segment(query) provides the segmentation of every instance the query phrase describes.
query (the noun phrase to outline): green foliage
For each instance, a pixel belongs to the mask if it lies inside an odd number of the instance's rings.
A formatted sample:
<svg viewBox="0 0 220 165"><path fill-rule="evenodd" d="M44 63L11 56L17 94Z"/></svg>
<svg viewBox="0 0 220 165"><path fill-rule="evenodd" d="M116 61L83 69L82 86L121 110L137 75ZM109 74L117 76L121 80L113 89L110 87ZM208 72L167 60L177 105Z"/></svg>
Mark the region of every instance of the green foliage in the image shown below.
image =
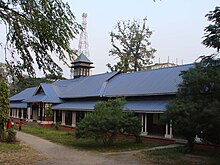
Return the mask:
<svg viewBox="0 0 220 165"><path fill-rule="evenodd" d="M53 116L53 112L51 106L52 105L48 105L45 109L45 113L46 117L52 117Z"/></svg>
<svg viewBox="0 0 220 165"><path fill-rule="evenodd" d="M93 138L97 140L101 139L105 145L112 145L115 137L116 135L121 133L125 133L129 135L133 135L137 137L139 137L141 128L141 124L137 117L135 117L133 113L123 111L122 109L125 103L125 99L119 98L115 98L117 99L109 99L108 101L104 101L99 103L95 105L95 111L84 118L81 122L77 124L76 131L76 137L80 137L83 138L88 137Z"/></svg>
<svg viewBox="0 0 220 165"><path fill-rule="evenodd" d="M198 135L205 141L210 142L217 144L220 144L220 131L216 131L220 129L220 64L220 59L212 57L203 57L202 62L195 64L195 68L192 68L187 71L181 73L183 81L179 86L177 96L175 100L168 105L167 110L164 115L167 120L172 120L174 128L177 134L184 136L188 141L189 146L191 149L193 148L195 136Z"/></svg>
<svg viewBox="0 0 220 165"><path fill-rule="evenodd" d="M7 82L5 77L3 76L5 75L0 74L0 138L4 135L6 122L7 122L9 111L9 92Z"/></svg>
<svg viewBox="0 0 220 165"><path fill-rule="evenodd" d="M154 54L156 50L150 47L149 47L151 43L150 44L149 39L152 33L146 25L147 18L143 18L143 23L137 20L131 21L130 20L126 21L120 21L116 24L115 28L116 32L111 32L110 37L111 35L111 41L113 48L109 51L109 55L115 57L119 59L119 62L113 66L110 65L112 64L107 64L108 68L112 71L116 71L120 70L123 72L134 72L147 69L146 68L146 66L152 63L151 60L154 56L152 55Z"/></svg>
<svg viewBox="0 0 220 165"><path fill-rule="evenodd" d="M19 78L19 79L15 77L13 79L9 86L10 90L10 96L12 96L22 91L27 88L39 86L42 83L51 83L57 80L64 79L66 79L60 75L59 77L50 75L46 75L45 77L41 77L35 78L27 76L23 75L25 76Z"/></svg>
<svg viewBox="0 0 220 165"><path fill-rule="evenodd" d="M10 129L8 130L8 134L6 140L6 141L11 143L12 142L16 142L16 131L15 133L14 129Z"/></svg>
<svg viewBox="0 0 220 165"><path fill-rule="evenodd" d="M13 0L9 1L5 0L0 0L0 23L5 25L7 34L6 33L6 38L5 47L7 50L7 54L10 53L10 58L8 55L6 58L7 62L10 63L12 75L21 75L23 71L34 77L35 74L34 67L33 68L35 62L38 66L38 69L41 69L45 73L59 74L62 70L55 61L55 57L67 64L66 61L67 59L66 54L70 55L73 54L73 50L70 47L70 40L74 38L81 28L78 23L75 22L75 17L71 11L69 5L61 0L33 0L29 1L17 0ZM19 56L20 60L16 57Z"/></svg>
<svg viewBox="0 0 220 165"><path fill-rule="evenodd" d="M56 130L59 130L61 123L62 122L56 122L55 127Z"/></svg>
<svg viewBox="0 0 220 165"><path fill-rule="evenodd" d="M210 11L206 16L208 19L208 21L210 21L214 24L211 24L205 28L205 33L206 31L204 38L205 38L202 43L208 47L216 48L218 52L220 49L220 7L218 6L216 6L214 11Z"/></svg>

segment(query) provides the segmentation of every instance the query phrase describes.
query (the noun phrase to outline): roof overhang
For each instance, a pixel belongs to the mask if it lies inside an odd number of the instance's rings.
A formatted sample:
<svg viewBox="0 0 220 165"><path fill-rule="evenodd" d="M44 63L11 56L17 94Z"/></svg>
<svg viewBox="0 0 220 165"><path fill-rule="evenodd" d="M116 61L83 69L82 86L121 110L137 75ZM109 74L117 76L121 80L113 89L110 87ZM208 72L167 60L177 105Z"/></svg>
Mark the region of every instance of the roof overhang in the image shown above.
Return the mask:
<svg viewBox="0 0 220 165"><path fill-rule="evenodd" d="M11 108L27 108L27 103L10 103L9 106Z"/></svg>

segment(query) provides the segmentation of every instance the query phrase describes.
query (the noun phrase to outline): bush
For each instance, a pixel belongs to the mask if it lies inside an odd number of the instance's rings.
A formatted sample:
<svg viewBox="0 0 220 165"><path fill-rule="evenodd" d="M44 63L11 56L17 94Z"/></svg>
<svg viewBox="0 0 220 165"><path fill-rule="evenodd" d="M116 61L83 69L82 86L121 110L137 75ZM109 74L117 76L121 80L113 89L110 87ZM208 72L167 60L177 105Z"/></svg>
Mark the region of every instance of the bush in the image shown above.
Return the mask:
<svg viewBox="0 0 220 165"><path fill-rule="evenodd" d="M114 141L117 134L119 134L123 133L127 135L132 135L136 137L136 141L139 141L139 137L141 132L141 124L139 119L132 113L127 111L123 111L122 109L125 103L125 99L121 98L116 98L118 99L109 99L108 101L104 101L99 103L95 105L95 111L84 118L81 122L77 124L76 130L76 134L75 134L77 138L83 138L88 137L93 138L96 140L102 140L105 145L112 145Z"/></svg>
<svg viewBox="0 0 220 165"><path fill-rule="evenodd" d="M9 128L8 133L6 140L8 142L15 142L16 140L16 131L15 133L14 129L10 129Z"/></svg>
<svg viewBox="0 0 220 165"><path fill-rule="evenodd" d="M58 131L61 124L61 122L56 122L55 127L56 131L57 129Z"/></svg>

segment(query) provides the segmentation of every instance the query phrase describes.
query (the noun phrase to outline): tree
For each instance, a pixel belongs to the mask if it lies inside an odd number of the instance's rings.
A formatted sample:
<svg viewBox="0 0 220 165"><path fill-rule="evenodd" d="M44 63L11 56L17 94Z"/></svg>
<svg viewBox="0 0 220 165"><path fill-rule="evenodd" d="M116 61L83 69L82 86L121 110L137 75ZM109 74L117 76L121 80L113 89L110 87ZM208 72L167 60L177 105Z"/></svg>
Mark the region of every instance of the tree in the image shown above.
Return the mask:
<svg viewBox="0 0 220 165"><path fill-rule="evenodd" d="M146 25L147 18L143 18L143 22L137 21L139 20L129 21L120 21L116 24L115 28L116 32L111 31L110 35L111 37L111 41L113 48L109 51L109 55L114 57L119 58L119 62L112 66L111 64L107 64L108 68L112 71L116 71L120 70L123 72L134 72L146 69L147 65L151 64L151 59L154 58L153 54L154 54L156 50L150 47L148 47L152 44L148 41L152 33Z"/></svg>
<svg viewBox="0 0 220 165"><path fill-rule="evenodd" d="M211 11L205 16L209 19L207 20L213 22L213 24L211 24L205 28L205 33L206 31L204 38L205 38L202 43L208 47L216 48L218 52L220 49L220 7L216 6L215 10L213 11Z"/></svg>
<svg viewBox="0 0 220 165"><path fill-rule="evenodd" d="M14 0L9 1L7 0L0 0L0 23L5 25L6 29L6 39L5 48L10 55L5 54L6 60L12 68L14 75L20 75L24 72L26 72L31 76L35 76L34 64L37 63L39 69L43 70L44 73L48 73L57 74L63 71L54 60L54 57L58 57L58 59L66 63L66 54L70 55L74 52L70 47L70 40L73 39L78 32L81 28L78 23L75 22L75 17L71 11L69 5L60 0L30 0L32 1Z"/></svg>
<svg viewBox="0 0 220 165"><path fill-rule="evenodd" d="M114 141L114 139L116 135L121 133L125 133L128 135L133 135L138 138L140 134L141 129L141 125L140 121L133 113L125 111L122 110L123 106L125 103L125 99L119 98L115 99L110 99L107 101L103 101L99 103L96 104L94 112L88 114L81 122L77 124L76 131L76 137L89 137L94 138L97 140L102 139L103 143L107 145L112 145Z"/></svg>
<svg viewBox="0 0 220 165"><path fill-rule="evenodd" d="M27 75L23 75L23 77L19 79L15 77L14 77L9 84L10 94L10 96L12 96L22 91L27 88L39 86L42 83L52 83L57 80L61 80L66 78L62 77L62 76L63 75L53 75L49 74L44 77L30 77Z"/></svg>
<svg viewBox="0 0 220 165"><path fill-rule="evenodd" d="M5 132L5 125L7 121L9 112L9 101L8 96L9 98L9 92L6 79L0 72L0 140L2 139Z"/></svg>
<svg viewBox="0 0 220 165"><path fill-rule="evenodd" d="M195 64L195 67L181 73L183 81L179 86L176 99L167 106L167 110L164 115L166 121L172 120L176 133L181 135L185 137L188 141L188 146L192 149L194 145L196 135L199 135L204 142L210 142L216 144L220 144L220 131L216 131L220 129L220 80L219 82L220 74L220 58L218 58L218 53L206 56L200 56L201 61ZM220 47L220 7L216 7L214 11L210 11L206 16L209 20L215 23L210 25L205 28L206 33L204 37L203 44L208 47L216 48L219 53Z"/></svg>
<svg viewBox="0 0 220 165"><path fill-rule="evenodd" d="M172 120L174 128L177 134L181 135L188 140L188 146L192 149L194 145L196 135L199 135L203 140L207 142L211 142L216 144L220 144L220 132L215 130L220 130L220 80L219 82L220 74L220 59L214 59L212 56L212 62L211 59L203 57L202 62L195 64L195 68L191 68L187 71L182 72L181 74L183 81L179 86L177 94L176 99L167 106L167 110L164 115L167 120Z"/></svg>

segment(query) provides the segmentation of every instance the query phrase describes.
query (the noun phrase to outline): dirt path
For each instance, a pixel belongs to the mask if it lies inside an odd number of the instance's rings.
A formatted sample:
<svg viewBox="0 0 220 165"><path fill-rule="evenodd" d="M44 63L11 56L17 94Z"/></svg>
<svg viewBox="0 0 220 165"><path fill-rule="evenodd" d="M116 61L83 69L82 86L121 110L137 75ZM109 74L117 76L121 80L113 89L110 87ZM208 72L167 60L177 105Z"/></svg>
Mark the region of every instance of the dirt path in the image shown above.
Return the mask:
<svg viewBox="0 0 220 165"><path fill-rule="evenodd" d="M29 145L38 151L39 151L42 156L47 158L46 160L40 161L35 164L38 165L61 165L59 164L66 165L118 165L141 165L141 163L137 160L135 158L132 153L110 154L105 154L87 151L82 151L72 148L53 143L35 136L21 132L17 132L17 138L25 143Z"/></svg>

